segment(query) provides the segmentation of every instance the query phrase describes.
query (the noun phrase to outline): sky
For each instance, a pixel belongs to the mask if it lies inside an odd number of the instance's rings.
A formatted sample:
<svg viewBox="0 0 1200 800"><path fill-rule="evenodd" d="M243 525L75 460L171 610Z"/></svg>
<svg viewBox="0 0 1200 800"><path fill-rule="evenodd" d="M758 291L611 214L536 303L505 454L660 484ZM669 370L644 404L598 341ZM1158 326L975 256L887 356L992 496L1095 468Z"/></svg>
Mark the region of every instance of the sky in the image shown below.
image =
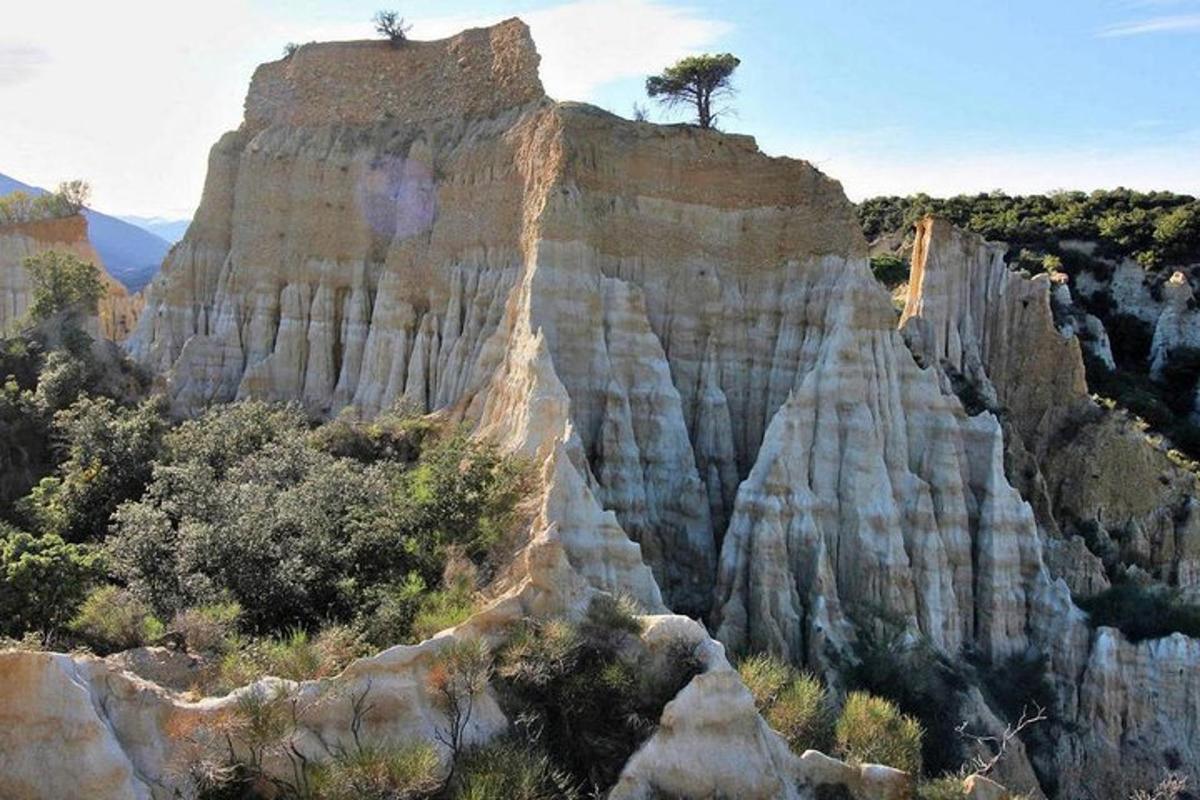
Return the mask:
<svg viewBox="0 0 1200 800"><path fill-rule="evenodd" d="M395 7L413 23L412 38L433 39L516 15L528 22L542 57L542 82L556 99L587 101L629 117L636 101L648 105L654 121L677 121L681 115L657 109L644 95L644 78L686 54L729 51L741 57L732 112L718 122L724 130L754 135L765 152L807 159L842 182L851 199L922 191L939 195L1000 189L1016 193L1123 186L1200 194L1200 0L923 0L918 4L881 0L629 0L411 0ZM94 206L109 213L184 218L191 216L202 191L208 150L222 132L238 127L250 75L258 63L279 58L286 43L371 37L371 14L389 0L104 0L0 1L0 172L43 187L77 176L92 181Z"/></svg>

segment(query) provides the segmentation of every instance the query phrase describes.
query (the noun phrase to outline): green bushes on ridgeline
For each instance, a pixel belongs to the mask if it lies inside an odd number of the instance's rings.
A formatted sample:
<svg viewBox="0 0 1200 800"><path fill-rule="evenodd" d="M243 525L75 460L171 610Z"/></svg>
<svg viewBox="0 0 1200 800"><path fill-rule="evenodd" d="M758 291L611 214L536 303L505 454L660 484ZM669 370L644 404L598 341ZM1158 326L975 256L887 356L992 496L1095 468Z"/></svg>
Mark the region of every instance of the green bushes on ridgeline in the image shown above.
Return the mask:
<svg viewBox="0 0 1200 800"><path fill-rule="evenodd" d="M90 186L81 179L61 183L56 191L37 194L31 194L21 191L15 191L0 197L0 225L27 223L73 216L83 211L91 192Z"/></svg>
<svg viewBox="0 0 1200 800"><path fill-rule="evenodd" d="M958 196L942 199L920 194L904 197L876 197L858 204L859 217L868 241L890 232L908 232L917 220L932 213L947 218L959 227L977 232L988 239L1010 243L1012 256L1024 267L1040 271L1046 268L1045 256L1053 255L1066 262L1060 246L1064 240L1097 241L1102 256L1133 258L1150 270L1200 260L1200 202L1190 196L1164 192L1140 192L1121 188L1109 191L1081 192L1064 191L1045 195L1011 196L1001 192Z"/></svg>

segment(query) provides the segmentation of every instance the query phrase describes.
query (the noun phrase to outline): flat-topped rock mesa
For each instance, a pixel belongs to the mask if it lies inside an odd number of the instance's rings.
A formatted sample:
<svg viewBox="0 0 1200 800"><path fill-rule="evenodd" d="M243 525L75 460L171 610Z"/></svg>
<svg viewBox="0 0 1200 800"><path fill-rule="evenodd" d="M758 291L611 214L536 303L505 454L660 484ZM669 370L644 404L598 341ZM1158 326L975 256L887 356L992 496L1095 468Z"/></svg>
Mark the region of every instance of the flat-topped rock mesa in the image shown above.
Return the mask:
<svg viewBox="0 0 1200 800"><path fill-rule="evenodd" d="M509 108L536 102L545 98L538 74L539 58L526 26L515 18L490 28L469 30L441 41L410 41L398 46L379 40L307 44L282 60L261 65L255 72L245 104L245 126L253 131L277 124L295 126L329 124L362 125L393 119L405 124L456 117L483 119Z"/></svg>
<svg viewBox="0 0 1200 800"><path fill-rule="evenodd" d="M122 342L133 331L144 301L140 294L132 295L108 273L100 257L88 240L86 218L77 215L62 218L10 224L0 226L0 331L8 332L24 318L32 301L32 288L29 275L23 264L26 258L51 250L70 254L98 267L105 291L99 302L97 315L93 320L91 334Z"/></svg>

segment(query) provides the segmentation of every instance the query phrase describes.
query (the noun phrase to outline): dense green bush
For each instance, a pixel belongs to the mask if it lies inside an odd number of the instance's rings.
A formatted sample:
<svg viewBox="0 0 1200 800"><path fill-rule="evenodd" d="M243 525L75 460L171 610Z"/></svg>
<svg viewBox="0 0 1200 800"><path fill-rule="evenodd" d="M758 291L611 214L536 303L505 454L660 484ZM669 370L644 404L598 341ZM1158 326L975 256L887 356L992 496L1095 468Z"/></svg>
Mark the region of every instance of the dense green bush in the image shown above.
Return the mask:
<svg viewBox="0 0 1200 800"><path fill-rule="evenodd" d="M91 585L101 574L98 556L91 548L67 543L55 535L35 537L0 522L0 635L19 637L28 632L39 632L45 639L59 632L75 613Z"/></svg>
<svg viewBox="0 0 1200 800"><path fill-rule="evenodd" d="M72 352L62 349L47 350L43 343L29 336L16 336L0 340L0 519L20 520L24 527L33 528L32 521L17 512L13 503L23 495L42 477L52 471L55 464L53 421L56 412L66 409L84 393L96 391L100 380L99 371L87 352Z"/></svg>
<svg viewBox="0 0 1200 800"><path fill-rule="evenodd" d="M826 689L815 676L797 670L781 660L763 653L741 660L738 665L738 671L754 698L757 707L770 726L784 736L793 752L800 754L809 749L831 752L835 714L831 697Z"/></svg>
<svg viewBox="0 0 1200 800"><path fill-rule="evenodd" d="M30 507L41 532L57 534L70 541L98 541L106 535L110 517L120 503L140 497L150 479L153 461L159 452L162 435L166 427L162 414L164 406L155 399L136 407L122 407L109 398L83 397L68 408L55 414L53 426L65 457L54 476L43 479L33 492Z"/></svg>
<svg viewBox="0 0 1200 800"><path fill-rule="evenodd" d="M851 692L847 697L835 729L837 748L840 756L857 763L875 763L888 765L917 776L921 774L923 729L917 720L903 714L891 701L863 692Z"/></svg>
<svg viewBox="0 0 1200 800"><path fill-rule="evenodd" d="M573 800L584 796L568 773L556 767L550 756L537 745L528 741L513 737L498 740L468 752L456 770L456 779L448 796L454 800Z"/></svg>
<svg viewBox="0 0 1200 800"><path fill-rule="evenodd" d="M656 727L664 705L682 689L701 668L690 648L681 642L653 669L637 635L640 625L625 605L608 598L598 598L578 626L555 620L531 621L519 626L498 656L497 677L502 702L511 719L519 719L533 741L546 750L555 765L563 769L581 789L594 793L605 791L614 783L626 761Z"/></svg>
<svg viewBox="0 0 1200 800"><path fill-rule="evenodd" d="M414 742L396 745L365 746L336 757L315 767L309 779L309 787L312 797L317 800L415 800L433 795L442 785L441 767L436 750L428 742Z"/></svg>
<svg viewBox="0 0 1200 800"><path fill-rule="evenodd" d="M892 254L883 254L872 257L870 261L873 274L878 280L890 289L904 283L908 278L910 267L908 262Z"/></svg>
<svg viewBox="0 0 1200 800"><path fill-rule="evenodd" d="M312 429L299 410L251 402L215 408L161 437L163 454L143 497L118 507L106 549L114 573L164 616L227 598L240 604L245 630L278 633L297 626L308 629L328 621L347 623L360 619L372 642L380 647L458 623L472 607L476 567L459 571L461 577L443 580L449 562L486 566L492 549L502 541L515 520L515 508L526 487L523 468L487 444L456 433L435 433L425 421L394 418L357 427L343 418L332 433Z"/></svg>
<svg viewBox="0 0 1200 800"><path fill-rule="evenodd" d="M162 636L165 627L144 603L127 591L115 586L108 585L96 589L87 596L74 619L70 623L70 629L92 648L102 653L109 653L150 644Z"/></svg>
<svg viewBox="0 0 1200 800"><path fill-rule="evenodd" d="M1129 580L1115 585L1100 594L1089 597L1076 598L1076 603L1088 613L1091 625L1116 627L1132 641L1161 637L1177 632L1193 637L1200 637L1200 606L1186 601L1178 589L1157 585L1143 585Z"/></svg>
<svg viewBox="0 0 1200 800"><path fill-rule="evenodd" d="M923 729L923 763L931 775L957 770L967 756L962 738L957 731L962 715L959 710L972 678L961 665L952 662L925 639L914 639L902 620L873 615L860 629L859 640L855 648L856 662L847 665L845 670L848 686L888 700L902 712L918 721Z"/></svg>
<svg viewBox="0 0 1200 800"><path fill-rule="evenodd" d="M105 292L98 268L93 264L81 260L73 254L50 250L25 258L22 264L29 276L31 291L29 315L34 323L47 320L63 312L83 316L90 316L96 314L98 302Z"/></svg>
<svg viewBox="0 0 1200 800"><path fill-rule="evenodd" d="M918 219L931 213L945 217L958 226L979 233L989 239L1008 242L1022 266L1037 268L1050 253L1062 257L1059 246L1064 239L1097 241L1104 256L1133 258L1151 268L1183 264L1200 259L1200 202L1189 196L1163 192L1144 193L1125 189L1090 192L1059 192L1048 195L1012 196L999 192L938 199L922 194L905 197L877 197L862 202L857 209L868 240L896 231L907 232Z"/></svg>
<svg viewBox="0 0 1200 800"><path fill-rule="evenodd" d="M182 638L183 645L191 652L201 654L217 655L230 651L237 643L237 625L242 613L240 605L235 602L221 602L186 609L176 614L169 626L169 632Z"/></svg>

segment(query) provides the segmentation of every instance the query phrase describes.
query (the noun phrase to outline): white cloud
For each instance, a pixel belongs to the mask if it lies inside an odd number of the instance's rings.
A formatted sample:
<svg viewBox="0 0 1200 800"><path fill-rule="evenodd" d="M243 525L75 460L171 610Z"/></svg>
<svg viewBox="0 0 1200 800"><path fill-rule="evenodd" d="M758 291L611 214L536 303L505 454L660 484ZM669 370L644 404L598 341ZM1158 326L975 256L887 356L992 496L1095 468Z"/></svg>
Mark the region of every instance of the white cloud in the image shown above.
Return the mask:
<svg viewBox="0 0 1200 800"><path fill-rule="evenodd" d="M1181 14L1153 17L1145 19L1116 24L1105 28L1098 32L1097 36L1101 38L1117 38L1159 33L1169 33L1200 32L1200 14Z"/></svg>
<svg viewBox="0 0 1200 800"><path fill-rule="evenodd" d="M0 87L18 84L33 78L42 67L50 61L49 56L44 49L31 45L19 43L6 43L0 42Z"/></svg>
<svg viewBox="0 0 1200 800"><path fill-rule="evenodd" d="M596 89L614 80L651 74L682 57L710 47L733 28L728 23L703 17L693 10L645 0L582 0L525 15L542 57L542 77L548 93L560 99L591 100Z"/></svg>

